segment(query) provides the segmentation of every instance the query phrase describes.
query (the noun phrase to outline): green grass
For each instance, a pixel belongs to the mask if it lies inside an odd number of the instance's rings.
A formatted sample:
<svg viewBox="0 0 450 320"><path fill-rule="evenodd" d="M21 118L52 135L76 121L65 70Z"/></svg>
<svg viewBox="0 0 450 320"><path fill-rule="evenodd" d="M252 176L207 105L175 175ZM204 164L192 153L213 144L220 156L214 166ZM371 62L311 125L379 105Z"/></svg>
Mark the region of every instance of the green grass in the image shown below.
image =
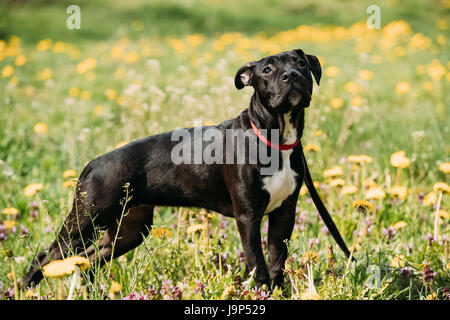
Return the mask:
<svg viewBox="0 0 450 320"><path fill-rule="evenodd" d="M16 230L7 230L5 239L1 240L0 299L9 298L1 292L14 286L10 276L12 262L17 277L22 277L35 253L51 243L70 207L71 190L63 187L65 169L74 169L79 174L89 160L113 149L119 143L193 124L198 119L217 123L236 116L247 106L252 89L235 90L233 80L236 70L248 61L268 55L267 43L283 50L301 48L324 59L321 87L315 87L313 101L307 112L304 145L311 143L320 145L320 151L306 153L314 179L321 182L321 195L348 244L353 244L355 228L362 232L366 224L358 225L360 214L351 208L353 200L366 198L360 178L357 193L342 197L323 175L323 170L339 164L344 170L345 185L354 184L354 172L346 159L350 154L367 154L374 159L364 170L386 193L385 199L373 202L378 206L376 216L367 214L372 231L360 237L355 255L359 262L345 269L347 262L330 237L320 231L323 225L307 194L300 197L298 219L289 247L295 273L292 283L286 275L286 289L272 293L273 299L298 299L295 286L303 293L308 287L301 259L303 252L312 251L319 253L319 262L314 267L314 284L322 299L426 299L431 289L422 283L422 273L426 265L438 272L431 286L439 299L444 299L444 288L449 285L448 243L428 243L424 236L433 232L434 221L433 208L419 202L419 197L432 191L436 182L449 180L437 165L449 161L449 99L448 29L438 28L436 22L448 18L449 10L442 1L380 1L382 30L323 42L322 36L333 33L326 26L342 26L347 35L355 23L366 20L365 8L372 2L348 1L212 1L170 1L81 1L82 30L68 30L65 25L67 1L18 1L1 3L0 37L8 47L12 35L21 38L18 50L28 59L23 66L15 66L17 52L10 55L0 46L0 73L7 66L14 66L14 74L0 77L0 212L5 208L16 207L21 214L13 218L0 213L0 227L15 220ZM200 299L239 298L258 298L258 291L244 295L245 286L233 283L237 274L246 282L245 263L239 256L242 248L234 221L214 213L211 222L210 246L199 245L201 267L195 264L195 238L183 232L178 235L178 214L186 212L179 230L184 231L190 225L203 222L198 209L176 208L157 208L155 227L167 226L173 233L168 239L147 238L140 247L113 261L108 279L108 266L94 269L97 275L93 284L85 278L83 287L94 286L94 290L76 292L76 299L101 299L114 280L122 285L121 298L136 293L152 295L151 287L157 291L156 300L173 298L160 292L167 279L182 290L184 298ZM397 171L390 163L390 154L403 149L412 164L402 172L400 184L408 189L408 196L399 202L387 190L394 184ZM317 34L311 39L284 40L278 32L295 29L300 25L310 25ZM390 37L385 28L391 21L404 20L412 30L393 38L391 47L382 45ZM37 295L54 299L56 281L41 282ZM214 49L223 33L240 32L237 38L220 51ZM411 40L416 33L424 34L430 42L424 50L411 48ZM408 225L389 239L383 234L383 229L405 220ZM395 255L404 255L411 276L407 277L391 260ZM88 58L96 59L96 67L86 73L77 73L77 65ZM436 59L447 73L434 81L428 72ZM24 188L31 183L43 183L43 190L29 197L24 194ZM197 46L188 45L188 36L201 33L204 41ZM51 50L38 51L36 44L47 38L52 39ZM362 88L356 93L344 91L347 82L358 82ZM396 86L405 80L412 88L404 94L396 94ZM440 235L449 235L449 218L441 218ZM29 202L40 201L38 217L32 218ZM172 39L182 40L186 48L178 53L172 46ZM45 122L49 131L39 134L33 129L37 122ZM343 106L337 110L330 107L332 98L343 98ZM37 80L38 73L46 69L53 71L48 80ZM138 53L137 62L127 63L123 57L128 53ZM331 244L336 260L332 271L327 251ZM331 66L340 68L337 77L328 76L325 69ZM64 42L64 53L52 52L57 40ZM120 57L111 56L111 50L120 45L125 53ZM197 279L207 286L201 293L194 293ZM373 78L365 80L359 76L361 70L370 70ZM352 108L351 100L361 96L362 106ZM441 208L448 211L448 195L443 195ZM117 96L110 100L105 92L113 88ZM142 21L142 30L133 29L133 21ZM220 266L214 259L220 255L227 261ZM6 250L12 250L13 260L3 257ZM81 91L77 96L69 96L71 87ZM80 97L82 91L90 91L88 100ZM22 225L29 230L26 236L20 234ZM309 247L309 240L318 238L318 243ZM123 70L123 77L117 77L117 70ZM372 62L379 55L381 63ZM70 282L65 279L66 293Z"/></svg>

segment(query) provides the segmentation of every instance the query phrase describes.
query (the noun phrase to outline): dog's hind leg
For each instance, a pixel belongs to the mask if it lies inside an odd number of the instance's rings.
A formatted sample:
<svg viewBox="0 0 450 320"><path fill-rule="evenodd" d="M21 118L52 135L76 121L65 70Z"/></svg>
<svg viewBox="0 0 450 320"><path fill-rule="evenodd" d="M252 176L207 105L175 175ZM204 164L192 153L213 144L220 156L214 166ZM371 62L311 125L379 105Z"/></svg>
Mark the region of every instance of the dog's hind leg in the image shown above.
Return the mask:
<svg viewBox="0 0 450 320"><path fill-rule="evenodd" d="M98 247L93 246L87 250L86 254L91 262L91 266L100 267L104 264L110 262L112 258L116 258L135 248L141 244L146 236L148 235L153 223L153 212L154 206L148 205L140 205L130 209L129 212L124 214L120 222L120 217L116 220L108 227L99 243ZM94 275L91 269L91 281Z"/></svg>

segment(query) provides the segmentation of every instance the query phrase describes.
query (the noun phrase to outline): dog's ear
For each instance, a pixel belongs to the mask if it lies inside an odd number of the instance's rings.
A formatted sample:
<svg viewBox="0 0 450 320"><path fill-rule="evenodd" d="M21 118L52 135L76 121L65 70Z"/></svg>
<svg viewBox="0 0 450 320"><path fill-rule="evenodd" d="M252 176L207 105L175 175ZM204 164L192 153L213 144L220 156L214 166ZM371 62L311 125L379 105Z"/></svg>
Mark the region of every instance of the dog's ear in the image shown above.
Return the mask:
<svg viewBox="0 0 450 320"><path fill-rule="evenodd" d="M320 85L320 81L322 72L321 67L319 60L316 56L312 55L306 54L301 49L298 49L294 50L298 55L305 58L314 77L316 81L317 85Z"/></svg>
<svg viewBox="0 0 450 320"><path fill-rule="evenodd" d="M321 84L320 83L321 76L322 72L321 67L319 60L316 56L307 54L306 56L308 60L308 62L310 66L311 71L316 81L317 85Z"/></svg>
<svg viewBox="0 0 450 320"><path fill-rule="evenodd" d="M241 89L245 86L251 85L251 80L253 75L255 63L254 62L250 62L240 68L237 72L235 76L235 84L236 88L240 90Z"/></svg>

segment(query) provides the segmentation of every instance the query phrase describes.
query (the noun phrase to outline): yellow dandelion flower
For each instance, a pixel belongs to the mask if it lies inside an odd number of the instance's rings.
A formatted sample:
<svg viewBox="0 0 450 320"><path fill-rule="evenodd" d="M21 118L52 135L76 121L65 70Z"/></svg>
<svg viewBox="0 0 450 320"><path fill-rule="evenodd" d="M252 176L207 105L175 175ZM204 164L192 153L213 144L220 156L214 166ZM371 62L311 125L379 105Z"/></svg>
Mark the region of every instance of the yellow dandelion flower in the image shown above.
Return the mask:
<svg viewBox="0 0 450 320"><path fill-rule="evenodd" d="M193 224L187 228L187 232L188 234L195 233L200 233L206 230L206 226L202 224Z"/></svg>
<svg viewBox="0 0 450 320"><path fill-rule="evenodd" d="M3 223L4 227L8 230L11 230L15 225L16 227L16 221L14 220L4 220Z"/></svg>
<svg viewBox="0 0 450 320"><path fill-rule="evenodd" d="M444 162L439 165L439 170L445 173L446 174L450 173L450 162Z"/></svg>
<svg viewBox="0 0 450 320"><path fill-rule="evenodd" d="M435 62L433 62L429 67L428 65L427 72L428 74L433 80L438 81L446 74L446 68L437 61Z"/></svg>
<svg viewBox="0 0 450 320"><path fill-rule="evenodd" d="M301 257L302 263L306 264L310 264L313 265L318 263L319 261L319 256L317 252L312 251L308 251L308 252L303 253Z"/></svg>
<svg viewBox="0 0 450 320"><path fill-rule="evenodd" d="M90 91L86 90L83 90L80 95L80 98L83 100L89 100L91 98L91 94Z"/></svg>
<svg viewBox="0 0 450 320"><path fill-rule="evenodd" d="M305 195L308 191L307 187L305 187L307 186L303 184L300 190L300 194L301 196Z"/></svg>
<svg viewBox="0 0 450 320"><path fill-rule="evenodd" d="M406 260L406 258L402 255L401 254L394 256L391 260L391 266L395 268L401 268L405 266Z"/></svg>
<svg viewBox="0 0 450 320"><path fill-rule="evenodd" d="M361 107L361 106L363 102L363 98L361 96L357 96L353 98L352 98L351 102L351 106L357 107Z"/></svg>
<svg viewBox="0 0 450 320"><path fill-rule="evenodd" d="M323 175L328 178L343 175L343 171L342 167L338 166L335 166L330 169L324 170Z"/></svg>
<svg viewBox="0 0 450 320"><path fill-rule="evenodd" d="M434 88L434 86L432 82L430 81L425 81L423 85L424 89L427 91L432 91Z"/></svg>
<svg viewBox="0 0 450 320"><path fill-rule="evenodd" d="M76 175L76 171L72 169L70 169L65 171L64 171L62 175L63 178L68 178L75 177Z"/></svg>
<svg viewBox="0 0 450 320"><path fill-rule="evenodd" d="M74 187L75 183L75 181L71 179L72 180L67 180L63 182L63 187L66 188L70 188Z"/></svg>
<svg viewBox="0 0 450 320"><path fill-rule="evenodd" d="M333 187L339 187L344 185L345 184L345 180L340 178L336 178L329 181L329 185Z"/></svg>
<svg viewBox="0 0 450 320"><path fill-rule="evenodd" d="M364 179L363 182L362 181L364 187L367 188L377 187L377 185L375 181L371 179Z"/></svg>
<svg viewBox="0 0 450 320"><path fill-rule="evenodd" d="M339 68L335 66L330 66L325 69L325 72L326 76L330 77L334 77L338 75L339 73Z"/></svg>
<svg viewBox="0 0 450 320"><path fill-rule="evenodd" d="M341 191L341 195L348 195L356 193L358 190L358 188L356 186L352 185L346 185L348 186L344 186Z"/></svg>
<svg viewBox="0 0 450 320"><path fill-rule="evenodd" d="M360 74L361 78L365 80L369 80L372 79L373 75L372 71L366 69L362 69L364 70L361 70Z"/></svg>
<svg viewBox="0 0 450 320"><path fill-rule="evenodd" d="M313 133L314 136L320 136L324 133L320 130L315 130Z"/></svg>
<svg viewBox="0 0 450 320"><path fill-rule="evenodd" d="M315 292L309 291L311 290L307 290L302 293L301 292L300 299L303 300L320 300L321 298L319 294Z"/></svg>
<svg viewBox="0 0 450 320"><path fill-rule="evenodd" d="M110 291L109 289L110 293L115 294L120 292L122 288L122 285L119 283L115 281L112 281L111 284Z"/></svg>
<svg viewBox="0 0 450 320"><path fill-rule="evenodd" d="M106 97L107 95L108 100L114 100L117 96L117 92L113 89L106 89L105 91Z"/></svg>
<svg viewBox="0 0 450 320"><path fill-rule="evenodd" d="M373 206L369 201L365 200L355 200L354 202L353 200L352 206L357 209L362 210L373 209Z"/></svg>
<svg viewBox="0 0 450 320"><path fill-rule="evenodd" d="M377 200L385 198L385 193L380 187L376 186L377 187L372 187L368 189L365 193L365 197L368 199L373 200Z"/></svg>
<svg viewBox="0 0 450 320"><path fill-rule="evenodd" d="M192 34L194 35L189 35L186 40L189 46L194 47L199 46L204 40L204 36L200 34Z"/></svg>
<svg viewBox="0 0 450 320"><path fill-rule="evenodd" d="M130 52L125 55L123 60L124 62L129 64L137 62L139 59L139 54L136 52Z"/></svg>
<svg viewBox="0 0 450 320"><path fill-rule="evenodd" d="M445 218L446 219L450 218L450 214L446 211L442 209L440 209L439 212L435 211L434 210L434 215L438 214L441 218Z"/></svg>
<svg viewBox="0 0 450 320"><path fill-rule="evenodd" d="M306 144L303 149L305 151L311 151L316 152L320 151L320 147L318 145L314 144Z"/></svg>
<svg viewBox="0 0 450 320"><path fill-rule="evenodd" d="M394 229L396 230L400 230L404 228L408 225L408 223L404 221L400 221L396 223L393 226Z"/></svg>
<svg viewBox="0 0 450 320"><path fill-rule="evenodd" d="M70 263L68 263L64 260L53 260L48 264L43 267L43 275L46 277L62 277L74 273L75 269L75 265Z"/></svg>
<svg viewBox="0 0 450 320"><path fill-rule="evenodd" d="M16 57L15 61L15 65L18 66L23 66L26 62L27 60L25 56L24 55L20 55Z"/></svg>
<svg viewBox="0 0 450 320"><path fill-rule="evenodd" d="M333 97L330 101L330 107L334 109L338 109L342 107L344 103L343 99L342 99L338 97L334 98Z"/></svg>
<svg viewBox="0 0 450 320"><path fill-rule="evenodd" d="M92 70L93 69L97 66L97 60L94 58L88 58L78 63L76 69L77 73L82 74Z"/></svg>
<svg viewBox="0 0 450 320"><path fill-rule="evenodd" d="M3 78L7 78L11 76L14 72L14 68L12 66L8 65L6 65L2 70L2 76Z"/></svg>
<svg viewBox="0 0 450 320"><path fill-rule="evenodd" d="M90 265L90 263L88 259L84 257L78 256L72 256L63 260L65 263L70 264L74 266L79 266L81 271L83 271L89 267Z"/></svg>
<svg viewBox="0 0 450 320"><path fill-rule="evenodd" d="M411 86L408 82L404 81L397 83L395 90L397 94L405 94L411 90Z"/></svg>
<svg viewBox="0 0 450 320"><path fill-rule="evenodd" d="M37 50L40 51L45 51L51 48L52 44L52 40L47 38L48 39L41 40L37 45Z"/></svg>
<svg viewBox="0 0 450 320"><path fill-rule="evenodd" d="M104 112L105 108L103 105L98 105L94 107L92 111L93 111L94 115L98 116L102 114Z"/></svg>
<svg viewBox="0 0 450 320"><path fill-rule="evenodd" d="M8 207L10 208L4 208L2 211L3 214L10 215L15 215L19 214L19 210L18 209L13 207Z"/></svg>
<svg viewBox="0 0 450 320"><path fill-rule="evenodd" d="M437 196L436 193L432 192L431 192L426 195L425 195L423 199L422 204L426 206L431 206L435 204L437 200Z"/></svg>
<svg viewBox="0 0 450 320"><path fill-rule="evenodd" d="M394 153L393 153L390 158L390 162L393 167L401 168L405 168L409 166L410 164L410 159L405 156L405 152L403 151L398 151Z"/></svg>
<svg viewBox="0 0 450 320"><path fill-rule="evenodd" d="M439 192L448 193L450 192L450 187L444 182L438 182L433 185L433 189L435 192Z"/></svg>
<svg viewBox="0 0 450 320"><path fill-rule="evenodd" d="M370 156L366 155L351 155L347 157L347 161L350 161L348 162L359 164L359 165L373 162L373 160Z"/></svg>
<svg viewBox="0 0 450 320"><path fill-rule="evenodd" d="M361 86L358 84L354 82L347 82L344 86L344 90L347 92L356 94L360 92L361 90Z"/></svg>
<svg viewBox="0 0 450 320"><path fill-rule="evenodd" d="M53 74L52 70L48 68L45 69L41 71L37 74L37 79L41 81L47 80L51 78Z"/></svg>
<svg viewBox="0 0 450 320"><path fill-rule="evenodd" d="M42 187L44 187L42 183L35 183L27 185L24 189L24 194L28 197L32 196L38 192L44 188Z"/></svg>
<svg viewBox="0 0 450 320"><path fill-rule="evenodd" d="M155 238L164 239L169 238L172 236L172 232L170 229L162 227L157 227L159 228L154 228L152 231L152 237Z"/></svg>
<svg viewBox="0 0 450 320"><path fill-rule="evenodd" d="M400 199L405 199L407 195L407 188L402 186L396 185L393 186L389 188L388 187L388 192L389 192L391 196L396 197Z"/></svg>
<svg viewBox="0 0 450 320"><path fill-rule="evenodd" d="M73 87L71 88L70 88L68 92L69 94L69 96L74 97L78 96L80 91L78 88Z"/></svg>

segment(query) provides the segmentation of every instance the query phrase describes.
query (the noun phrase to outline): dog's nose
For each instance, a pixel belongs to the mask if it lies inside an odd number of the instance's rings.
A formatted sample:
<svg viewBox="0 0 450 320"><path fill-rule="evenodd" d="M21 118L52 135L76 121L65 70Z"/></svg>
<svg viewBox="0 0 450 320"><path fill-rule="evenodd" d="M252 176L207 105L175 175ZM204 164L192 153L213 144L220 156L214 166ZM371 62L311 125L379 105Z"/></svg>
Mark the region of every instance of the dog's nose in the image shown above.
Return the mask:
<svg viewBox="0 0 450 320"><path fill-rule="evenodd" d="M286 82L291 81L296 79L298 75L298 72L294 70L289 70L285 72L284 72L281 77L281 80Z"/></svg>

